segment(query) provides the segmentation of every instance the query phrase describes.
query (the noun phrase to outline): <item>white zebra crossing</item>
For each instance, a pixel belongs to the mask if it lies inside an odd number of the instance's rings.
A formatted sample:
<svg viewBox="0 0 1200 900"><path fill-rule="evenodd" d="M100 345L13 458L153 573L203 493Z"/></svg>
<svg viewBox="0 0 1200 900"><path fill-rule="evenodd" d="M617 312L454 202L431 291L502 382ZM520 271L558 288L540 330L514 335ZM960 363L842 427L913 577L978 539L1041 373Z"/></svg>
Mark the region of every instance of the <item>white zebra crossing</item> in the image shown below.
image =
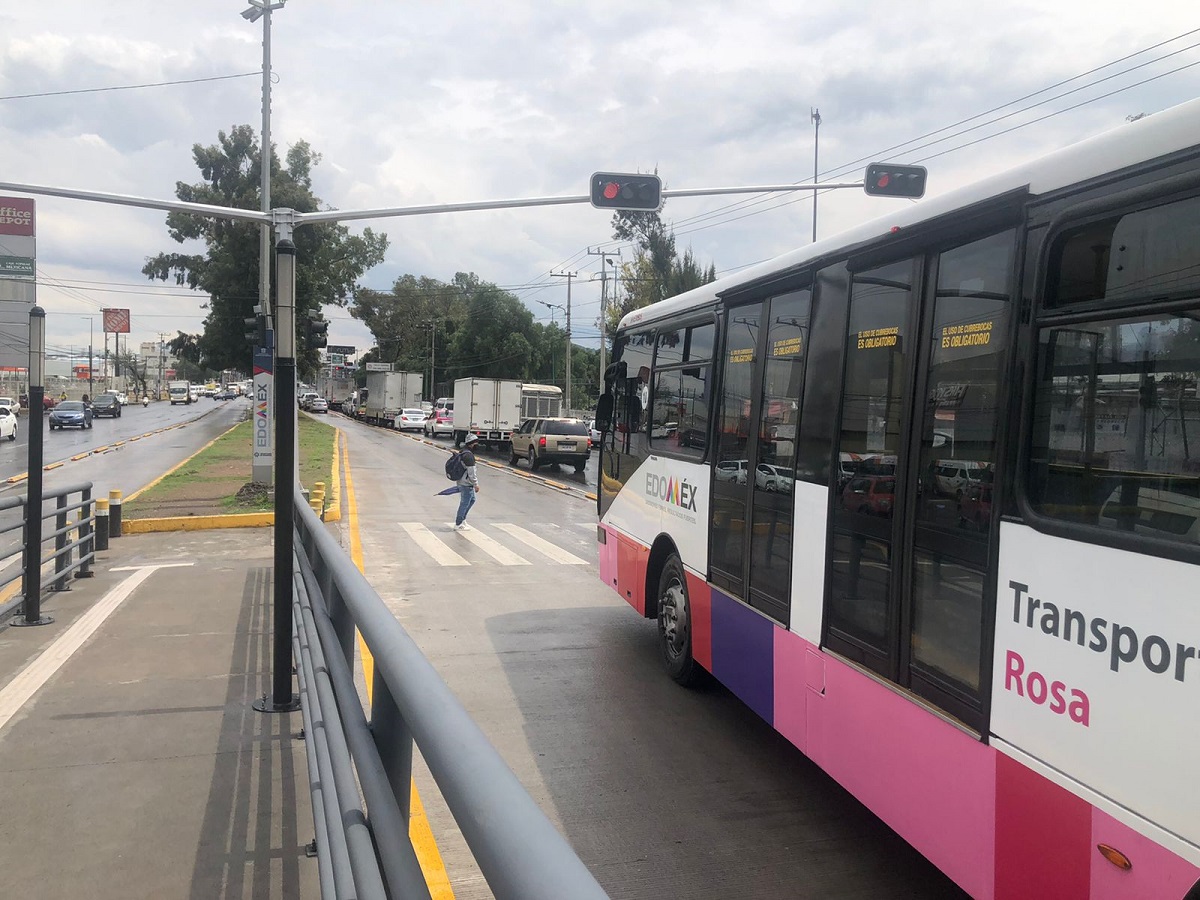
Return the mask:
<svg viewBox="0 0 1200 900"><path fill-rule="evenodd" d="M472 526L468 530L440 535L421 522L401 522L399 527L437 564L443 566L471 566L471 562L451 546L464 539L501 565L508 566L532 565L532 562L481 531L480 526ZM589 565L588 561L563 549L520 526L509 523L497 523L494 527L557 564L570 565Z"/></svg>
<svg viewBox="0 0 1200 900"><path fill-rule="evenodd" d="M530 547L557 562L569 565L588 565L587 561L570 553L517 525L508 523L498 523L494 526Z"/></svg>

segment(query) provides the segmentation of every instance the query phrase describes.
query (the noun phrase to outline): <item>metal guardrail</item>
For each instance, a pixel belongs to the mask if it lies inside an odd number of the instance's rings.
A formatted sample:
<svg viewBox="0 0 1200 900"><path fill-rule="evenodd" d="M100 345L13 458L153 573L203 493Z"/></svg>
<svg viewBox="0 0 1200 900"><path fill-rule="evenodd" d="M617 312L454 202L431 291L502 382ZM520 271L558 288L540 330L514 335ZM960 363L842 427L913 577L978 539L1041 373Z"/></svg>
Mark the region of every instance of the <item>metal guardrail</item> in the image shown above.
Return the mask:
<svg viewBox="0 0 1200 900"><path fill-rule="evenodd" d="M43 492L40 507L41 522L54 519L53 530L42 529L42 539L38 548L41 574L36 599L48 592L69 590L68 579L73 571L77 577L90 577L95 555L95 513L92 482L83 482ZM27 568L29 518L28 497L23 495L0 498L0 542L17 532L17 538L0 544L0 589L23 577ZM18 610L30 598L23 584L21 591L12 599L0 606L0 619ZM4 513L10 510L20 510L20 516L5 517ZM41 549L52 542L52 551L47 554ZM46 501L54 501L54 506L47 511ZM73 519L68 514L78 510L80 514ZM72 503L71 496L79 494L79 500ZM11 566L18 558L22 561L20 566Z"/></svg>
<svg viewBox="0 0 1200 900"><path fill-rule="evenodd" d="M586 900L608 896L528 793L385 604L297 492L294 567L294 641L309 768L319 874L323 898L428 898L430 894L408 835L412 750L416 743L494 895L501 900ZM369 723L354 683L353 666L356 629L372 653L375 663Z"/></svg>

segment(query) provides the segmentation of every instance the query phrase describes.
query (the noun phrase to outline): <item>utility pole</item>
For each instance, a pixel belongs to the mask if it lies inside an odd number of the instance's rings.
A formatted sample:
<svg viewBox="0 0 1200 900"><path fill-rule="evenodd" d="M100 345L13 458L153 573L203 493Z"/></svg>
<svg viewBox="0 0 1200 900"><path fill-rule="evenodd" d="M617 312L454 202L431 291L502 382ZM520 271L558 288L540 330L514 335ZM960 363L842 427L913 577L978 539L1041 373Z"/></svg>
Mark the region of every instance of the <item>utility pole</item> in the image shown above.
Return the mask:
<svg viewBox="0 0 1200 900"><path fill-rule="evenodd" d="M158 375L158 381L156 387L156 399L160 399L165 373L165 352L164 333L159 332L158 335L159 340L158 353L159 360Z"/></svg>
<svg viewBox="0 0 1200 900"><path fill-rule="evenodd" d="M818 159L819 137L819 129L821 122L821 117L818 109L811 107L810 118L814 125L814 171L813 184L816 185L818 178ZM813 195L813 215L812 240L815 244L817 238L817 192L814 188Z"/></svg>
<svg viewBox="0 0 1200 900"><path fill-rule="evenodd" d="M571 272L551 273L552 277L565 277L567 281L566 328L566 347L565 366L566 370L565 381L566 386L565 393L565 405L568 412L572 409L571 392L572 375L571 364L571 286L572 280L579 273Z"/></svg>
<svg viewBox="0 0 1200 900"><path fill-rule="evenodd" d="M619 258L621 254L619 250L614 254L604 250L593 250L589 248L587 251L588 255L599 255L601 259L601 279L602 289L599 326L600 334L600 351L599 355L600 367L600 386L603 393L604 375L606 367L606 289L608 257L614 255Z"/></svg>

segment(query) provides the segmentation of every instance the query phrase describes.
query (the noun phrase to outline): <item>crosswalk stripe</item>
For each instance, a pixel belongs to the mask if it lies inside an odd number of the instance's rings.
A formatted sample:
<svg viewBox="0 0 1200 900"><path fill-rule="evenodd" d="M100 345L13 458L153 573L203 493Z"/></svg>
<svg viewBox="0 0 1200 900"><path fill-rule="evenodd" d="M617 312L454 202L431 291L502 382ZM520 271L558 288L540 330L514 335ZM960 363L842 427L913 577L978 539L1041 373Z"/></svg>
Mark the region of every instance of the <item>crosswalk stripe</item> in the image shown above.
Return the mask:
<svg viewBox="0 0 1200 900"><path fill-rule="evenodd" d="M400 523L400 525L418 545L440 565L445 566L469 566L470 562L455 552L431 532L423 523L411 522Z"/></svg>
<svg viewBox="0 0 1200 900"><path fill-rule="evenodd" d="M510 566L517 565L531 565L530 561L516 554L494 539L484 534L477 529L473 528L469 531L460 532L460 536L464 537L482 550L502 565Z"/></svg>
<svg viewBox="0 0 1200 900"><path fill-rule="evenodd" d="M497 523L495 527L548 557L556 562L569 565L588 565L588 562L564 550L519 526L509 523Z"/></svg>

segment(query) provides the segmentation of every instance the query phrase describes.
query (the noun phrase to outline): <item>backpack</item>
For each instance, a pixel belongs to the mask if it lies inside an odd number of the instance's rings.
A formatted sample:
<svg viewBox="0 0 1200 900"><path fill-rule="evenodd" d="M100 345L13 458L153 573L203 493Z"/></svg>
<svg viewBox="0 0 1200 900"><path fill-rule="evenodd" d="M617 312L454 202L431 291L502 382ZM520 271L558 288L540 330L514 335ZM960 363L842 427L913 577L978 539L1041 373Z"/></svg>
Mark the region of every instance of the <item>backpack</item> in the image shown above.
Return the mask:
<svg viewBox="0 0 1200 900"><path fill-rule="evenodd" d="M462 478L466 473L466 467L461 458L461 453L452 453L445 463L445 472L448 479L456 482Z"/></svg>

